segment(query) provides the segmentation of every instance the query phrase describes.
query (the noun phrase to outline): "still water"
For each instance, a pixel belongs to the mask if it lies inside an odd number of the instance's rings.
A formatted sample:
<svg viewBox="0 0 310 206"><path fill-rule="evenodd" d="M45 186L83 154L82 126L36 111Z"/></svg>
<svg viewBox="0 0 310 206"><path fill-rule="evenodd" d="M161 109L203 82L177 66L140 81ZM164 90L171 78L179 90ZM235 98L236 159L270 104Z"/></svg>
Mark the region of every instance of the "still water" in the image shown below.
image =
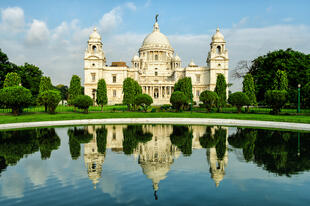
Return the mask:
<svg viewBox="0 0 310 206"><path fill-rule="evenodd" d="M310 134L284 131L211 126L140 125L101 125L97 126L65 127L59 128L41 128L11 131L0 131L0 205L144 205L310 205Z"/></svg>

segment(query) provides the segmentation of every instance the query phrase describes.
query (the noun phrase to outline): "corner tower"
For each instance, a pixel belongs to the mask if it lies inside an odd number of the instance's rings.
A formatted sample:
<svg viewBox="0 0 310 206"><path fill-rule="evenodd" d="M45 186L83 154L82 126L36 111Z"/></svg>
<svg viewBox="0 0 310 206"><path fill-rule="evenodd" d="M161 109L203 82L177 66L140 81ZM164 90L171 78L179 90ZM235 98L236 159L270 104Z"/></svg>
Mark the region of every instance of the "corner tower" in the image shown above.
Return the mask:
<svg viewBox="0 0 310 206"><path fill-rule="evenodd" d="M96 90L98 81L101 74L100 72L102 69L106 64L106 60L104 52L102 47L103 45L101 39L101 37L98 32L96 28L94 28L92 33L89 38L88 43L88 45L85 52L84 59L84 82L85 94L91 97L95 102L96 96Z"/></svg>
<svg viewBox="0 0 310 206"><path fill-rule="evenodd" d="M229 66L228 64L229 60L228 56L228 52L226 48L226 42L223 35L220 31L218 27L216 31L216 32L212 37L212 41L210 45L210 50L208 54L207 61L206 61L210 70L210 75L209 90L214 91L214 90L216 83L217 75L222 73L225 77L227 84L228 82L228 70Z"/></svg>

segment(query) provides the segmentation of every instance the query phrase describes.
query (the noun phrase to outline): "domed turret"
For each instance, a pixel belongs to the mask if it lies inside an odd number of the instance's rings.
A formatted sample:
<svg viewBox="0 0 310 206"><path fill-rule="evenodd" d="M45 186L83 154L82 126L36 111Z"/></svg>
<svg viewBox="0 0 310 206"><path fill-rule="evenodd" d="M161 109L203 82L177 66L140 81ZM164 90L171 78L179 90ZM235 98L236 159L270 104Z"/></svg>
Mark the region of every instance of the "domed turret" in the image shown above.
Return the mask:
<svg viewBox="0 0 310 206"><path fill-rule="evenodd" d="M197 66L193 61L192 59L188 66L191 67L197 67Z"/></svg>
<svg viewBox="0 0 310 206"><path fill-rule="evenodd" d="M219 27L218 29L217 27L216 32L212 37L212 42L225 42L223 34L220 32Z"/></svg>
<svg viewBox="0 0 310 206"><path fill-rule="evenodd" d="M96 42L100 41L101 43L101 37L99 33L97 31L96 27L94 27L93 31L89 38L89 42Z"/></svg>

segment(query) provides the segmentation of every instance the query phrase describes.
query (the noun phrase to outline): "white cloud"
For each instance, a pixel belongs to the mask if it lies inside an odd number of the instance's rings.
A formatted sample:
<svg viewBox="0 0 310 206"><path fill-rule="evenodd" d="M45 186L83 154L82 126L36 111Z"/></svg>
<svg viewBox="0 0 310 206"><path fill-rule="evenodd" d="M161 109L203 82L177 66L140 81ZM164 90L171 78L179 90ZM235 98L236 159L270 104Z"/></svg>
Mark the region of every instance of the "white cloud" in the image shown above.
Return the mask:
<svg viewBox="0 0 310 206"><path fill-rule="evenodd" d="M100 29L103 33L108 32L112 30L118 26L122 21L121 13L121 9L120 7L116 7L109 12L103 15L99 22L100 28Z"/></svg>
<svg viewBox="0 0 310 206"><path fill-rule="evenodd" d="M17 7L10 7L12 8L8 8L1 11L2 21L0 27L5 30L15 32L19 32L23 30L25 22L24 19L24 12L21 8Z"/></svg>
<svg viewBox="0 0 310 206"><path fill-rule="evenodd" d="M47 27L45 22L34 19L27 33L26 42L29 45L39 45L48 40L49 36L49 31Z"/></svg>
<svg viewBox="0 0 310 206"><path fill-rule="evenodd" d="M130 2L126 3L126 5L130 10L135 11L136 11L137 8L136 7L134 3L133 2Z"/></svg>
<svg viewBox="0 0 310 206"><path fill-rule="evenodd" d="M283 22L289 23L293 21L294 19L290 17L288 17L283 19L282 18Z"/></svg>

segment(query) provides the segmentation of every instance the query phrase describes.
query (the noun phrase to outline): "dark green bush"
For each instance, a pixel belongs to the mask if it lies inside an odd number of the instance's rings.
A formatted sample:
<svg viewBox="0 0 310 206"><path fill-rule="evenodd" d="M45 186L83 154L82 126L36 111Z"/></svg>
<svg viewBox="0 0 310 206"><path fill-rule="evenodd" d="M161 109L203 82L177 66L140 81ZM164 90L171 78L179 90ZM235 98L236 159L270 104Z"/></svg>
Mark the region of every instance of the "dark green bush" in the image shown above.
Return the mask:
<svg viewBox="0 0 310 206"><path fill-rule="evenodd" d="M84 95L79 95L73 99L73 102L72 100L74 106L80 109L83 109L84 111L84 113L88 113L88 108L93 105L93 101L90 96Z"/></svg>
<svg viewBox="0 0 310 206"><path fill-rule="evenodd" d="M217 92L216 94L215 92L206 90L207 91L204 91L200 94L199 99L199 100L203 102L203 106L205 107L208 112L209 112L213 109L212 108L216 106L216 101L218 98Z"/></svg>
<svg viewBox="0 0 310 206"><path fill-rule="evenodd" d="M280 113L282 107L284 106L287 101L287 91L283 90L268 90L265 94L265 100L268 105L272 108L272 114L279 114L279 111Z"/></svg>
<svg viewBox="0 0 310 206"><path fill-rule="evenodd" d="M152 97L147 94L139 94L135 97L134 104L140 106L141 106L144 111L146 112L149 107L153 102L153 101Z"/></svg>
<svg viewBox="0 0 310 206"><path fill-rule="evenodd" d="M47 111L52 114L56 112L55 111L58 105L61 100L61 95L59 91L55 90L49 90L41 92L40 92L38 96L37 100L40 105L46 105L47 107Z"/></svg>
<svg viewBox="0 0 310 206"><path fill-rule="evenodd" d="M178 91L174 91L176 92L173 92L170 98L170 102L176 110L178 113L182 107L183 109L183 107L187 102L187 97L183 94L185 93Z"/></svg>
<svg viewBox="0 0 310 206"><path fill-rule="evenodd" d="M0 104L5 106L7 108L11 108L14 115L18 115L22 109L22 108L30 106L32 102L32 96L30 90L27 89L21 86L13 86L11 87L6 87L0 90Z"/></svg>
<svg viewBox="0 0 310 206"><path fill-rule="evenodd" d="M245 93L241 92L236 92L231 94L230 93L228 100L229 103L237 107L238 113L242 112L241 111L242 106L245 106L250 104L250 101L248 97Z"/></svg>

